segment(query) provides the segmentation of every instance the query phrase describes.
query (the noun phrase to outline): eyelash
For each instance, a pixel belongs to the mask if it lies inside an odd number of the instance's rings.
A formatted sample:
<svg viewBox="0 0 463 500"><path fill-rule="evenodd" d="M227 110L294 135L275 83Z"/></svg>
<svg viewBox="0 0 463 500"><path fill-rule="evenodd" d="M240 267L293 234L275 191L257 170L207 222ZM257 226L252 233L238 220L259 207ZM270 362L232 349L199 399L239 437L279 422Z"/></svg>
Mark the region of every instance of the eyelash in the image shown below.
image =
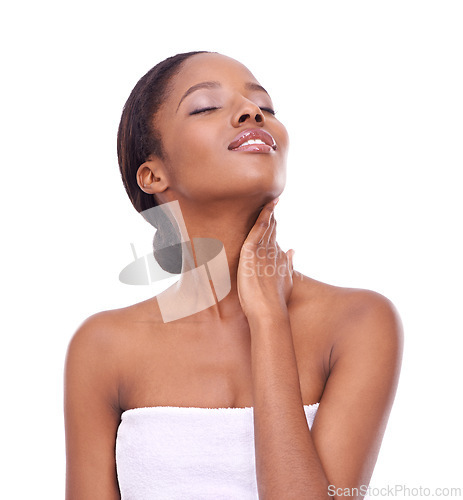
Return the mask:
<svg viewBox="0 0 463 500"><path fill-rule="evenodd" d="M206 111L215 110L220 108L214 107L210 107L208 108L204 108L196 110L190 113L190 115L198 114Z"/></svg>
<svg viewBox="0 0 463 500"><path fill-rule="evenodd" d="M272 110L274 109L268 108L259 108L262 109L264 111L266 111L275 116L276 115L276 111Z"/></svg>
<svg viewBox="0 0 463 500"><path fill-rule="evenodd" d="M219 109L218 107L211 107L207 108L204 108L196 110L190 113L190 115L193 115L205 112L207 111ZM268 112L274 116L276 115L276 111L272 110L274 109L266 108L263 107L259 109L261 109Z"/></svg>

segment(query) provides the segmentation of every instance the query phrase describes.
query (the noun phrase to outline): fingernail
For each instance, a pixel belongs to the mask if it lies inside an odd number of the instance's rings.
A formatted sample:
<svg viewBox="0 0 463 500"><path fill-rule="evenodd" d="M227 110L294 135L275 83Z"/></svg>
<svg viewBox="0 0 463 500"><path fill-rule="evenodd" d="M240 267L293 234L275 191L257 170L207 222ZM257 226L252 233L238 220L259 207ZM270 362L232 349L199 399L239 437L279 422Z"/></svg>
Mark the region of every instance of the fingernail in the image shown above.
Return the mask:
<svg viewBox="0 0 463 500"><path fill-rule="evenodd" d="M279 200L279 197L274 201L274 205L275 207L278 202Z"/></svg>

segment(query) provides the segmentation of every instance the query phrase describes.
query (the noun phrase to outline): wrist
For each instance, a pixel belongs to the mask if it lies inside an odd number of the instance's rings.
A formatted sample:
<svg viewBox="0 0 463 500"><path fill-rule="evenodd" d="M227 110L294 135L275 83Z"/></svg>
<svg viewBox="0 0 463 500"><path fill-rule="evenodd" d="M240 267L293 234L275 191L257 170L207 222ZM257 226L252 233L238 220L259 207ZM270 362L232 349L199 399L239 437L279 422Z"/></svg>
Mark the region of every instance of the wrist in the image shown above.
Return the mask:
<svg viewBox="0 0 463 500"><path fill-rule="evenodd" d="M287 307L279 306L275 306L267 305L269 306L262 307L247 314L248 322L251 328L256 327L265 327L277 324L289 323L289 315Z"/></svg>

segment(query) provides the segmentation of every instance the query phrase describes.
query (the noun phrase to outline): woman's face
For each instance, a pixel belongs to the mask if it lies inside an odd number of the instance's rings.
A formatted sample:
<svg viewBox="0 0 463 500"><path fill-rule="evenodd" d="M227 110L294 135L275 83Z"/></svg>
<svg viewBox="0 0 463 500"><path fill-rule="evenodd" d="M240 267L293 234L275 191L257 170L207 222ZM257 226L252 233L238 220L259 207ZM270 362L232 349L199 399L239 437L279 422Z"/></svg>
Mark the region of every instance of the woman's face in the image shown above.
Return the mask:
<svg viewBox="0 0 463 500"><path fill-rule="evenodd" d="M286 129L272 113L274 107L270 97L247 68L234 59L218 54L199 54L191 57L184 62L178 74L172 78L168 96L155 117L155 126L159 130L165 154L164 165L172 198L199 203L254 198L263 203L277 196L283 191L286 178L286 159L289 140ZM247 146L242 144L247 138L258 142Z"/></svg>

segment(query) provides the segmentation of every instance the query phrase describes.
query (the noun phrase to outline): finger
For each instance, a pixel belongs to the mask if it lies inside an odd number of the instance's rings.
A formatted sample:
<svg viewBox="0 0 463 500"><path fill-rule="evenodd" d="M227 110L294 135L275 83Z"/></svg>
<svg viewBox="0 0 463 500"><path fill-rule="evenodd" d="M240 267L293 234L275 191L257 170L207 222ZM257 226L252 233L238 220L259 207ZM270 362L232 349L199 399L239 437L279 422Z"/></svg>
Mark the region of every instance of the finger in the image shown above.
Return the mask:
<svg viewBox="0 0 463 500"><path fill-rule="evenodd" d="M262 238L260 242L258 243L261 245L268 246L270 241L272 240L272 236L274 233L276 222L274 215L274 213L272 212L269 223L269 225Z"/></svg>
<svg viewBox="0 0 463 500"><path fill-rule="evenodd" d="M289 259L290 271L292 275L294 270L293 264L293 260L295 252L294 249L290 249L287 253L288 259Z"/></svg>
<svg viewBox="0 0 463 500"><path fill-rule="evenodd" d="M271 216L275 205L275 201L273 200L263 207L254 225L251 229L244 243L258 244L262 239L265 233L269 226Z"/></svg>
<svg viewBox="0 0 463 500"><path fill-rule="evenodd" d="M267 245L274 247L276 246L276 235L277 223L274 213L273 216L273 221L271 229L271 231L268 236Z"/></svg>
<svg viewBox="0 0 463 500"><path fill-rule="evenodd" d="M278 261L282 251L279 247L276 241L276 227L277 223L275 219L272 224L271 231L267 236L265 243L267 250L267 254L270 259L273 255L273 260Z"/></svg>

